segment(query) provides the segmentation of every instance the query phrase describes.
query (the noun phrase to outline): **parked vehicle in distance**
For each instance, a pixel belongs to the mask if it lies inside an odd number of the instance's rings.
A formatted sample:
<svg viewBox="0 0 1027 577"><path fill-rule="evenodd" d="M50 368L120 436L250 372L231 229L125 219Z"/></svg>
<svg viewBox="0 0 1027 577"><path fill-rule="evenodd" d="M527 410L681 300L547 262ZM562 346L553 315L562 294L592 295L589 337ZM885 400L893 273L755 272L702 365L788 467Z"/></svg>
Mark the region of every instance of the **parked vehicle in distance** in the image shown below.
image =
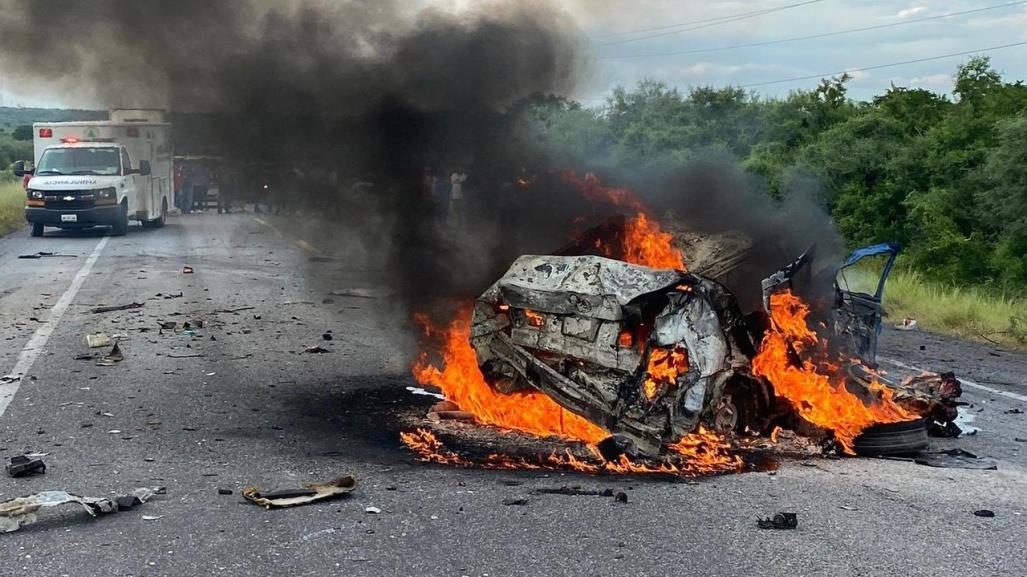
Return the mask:
<svg viewBox="0 0 1027 577"><path fill-rule="evenodd" d="M163 121L163 113L158 110L112 110L110 120L34 124L34 165L27 168L25 160L16 162L13 169L16 176L32 175L27 184L25 216L32 227L32 236L42 236L47 226L65 229L110 226L116 235L126 234L130 220L138 220L145 226L163 226L171 203L172 185L171 162L172 154L171 125Z"/></svg>

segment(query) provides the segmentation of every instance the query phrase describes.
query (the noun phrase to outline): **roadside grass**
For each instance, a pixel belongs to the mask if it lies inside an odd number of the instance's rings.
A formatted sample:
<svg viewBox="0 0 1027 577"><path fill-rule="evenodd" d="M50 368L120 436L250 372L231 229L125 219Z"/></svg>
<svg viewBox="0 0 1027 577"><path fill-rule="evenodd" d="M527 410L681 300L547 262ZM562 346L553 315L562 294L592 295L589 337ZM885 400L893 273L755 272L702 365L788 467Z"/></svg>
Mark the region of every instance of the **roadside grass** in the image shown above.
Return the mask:
<svg viewBox="0 0 1027 577"><path fill-rule="evenodd" d="M957 287L927 281L917 271L895 270L889 277L884 293L884 301L888 323L897 324L907 317L915 319L921 329L978 341L984 341L1027 350L1027 299L1017 299L974 287Z"/></svg>
<svg viewBox="0 0 1027 577"><path fill-rule="evenodd" d="M0 236L4 236L27 225L24 217L25 194L19 181L0 182Z"/></svg>

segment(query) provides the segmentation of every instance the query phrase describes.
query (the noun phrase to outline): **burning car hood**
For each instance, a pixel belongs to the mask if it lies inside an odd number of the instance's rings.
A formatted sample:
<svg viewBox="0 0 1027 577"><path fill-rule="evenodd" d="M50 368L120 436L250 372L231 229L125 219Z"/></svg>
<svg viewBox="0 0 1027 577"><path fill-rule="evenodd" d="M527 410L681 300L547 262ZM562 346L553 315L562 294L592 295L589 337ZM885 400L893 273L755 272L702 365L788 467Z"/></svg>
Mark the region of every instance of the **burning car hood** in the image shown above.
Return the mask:
<svg viewBox="0 0 1027 577"><path fill-rule="evenodd" d="M593 318L618 321L624 317L623 307L641 296L668 288L681 281L681 273L672 269L655 269L614 260L590 256L569 256L563 257L527 255L519 257L494 287L509 306L558 314L578 314Z"/></svg>

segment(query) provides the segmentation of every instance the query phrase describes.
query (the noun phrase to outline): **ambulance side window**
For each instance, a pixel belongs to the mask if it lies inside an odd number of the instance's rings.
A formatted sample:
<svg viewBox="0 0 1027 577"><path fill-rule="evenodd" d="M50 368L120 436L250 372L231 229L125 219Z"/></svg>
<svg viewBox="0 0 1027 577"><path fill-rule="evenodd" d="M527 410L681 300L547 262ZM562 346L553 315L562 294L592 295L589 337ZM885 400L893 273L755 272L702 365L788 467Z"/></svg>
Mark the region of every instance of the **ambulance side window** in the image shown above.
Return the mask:
<svg viewBox="0 0 1027 577"><path fill-rule="evenodd" d="M128 174L132 167L129 156L128 157L127 149L123 148L121 150L121 158L123 169L122 175Z"/></svg>

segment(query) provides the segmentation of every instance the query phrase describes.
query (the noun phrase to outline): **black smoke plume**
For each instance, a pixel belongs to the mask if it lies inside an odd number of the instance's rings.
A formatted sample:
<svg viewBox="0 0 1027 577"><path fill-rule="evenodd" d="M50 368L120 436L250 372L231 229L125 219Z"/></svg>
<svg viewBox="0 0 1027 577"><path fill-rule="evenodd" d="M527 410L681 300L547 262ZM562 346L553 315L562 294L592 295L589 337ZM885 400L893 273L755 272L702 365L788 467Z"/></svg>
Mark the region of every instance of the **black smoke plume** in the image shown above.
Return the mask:
<svg viewBox="0 0 1027 577"><path fill-rule="evenodd" d="M357 237L368 261L379 263L389 284L400 292L403 311L444 311L446 302L474 297L520 254L551 251L565 243L583 214L598 222L611 207L594 207L563 183L540 145L516 135L518 105L534 95L569 95L589 65L585 42L568 16L548 1L503 0L458 13L416 8L401 0L279 0L0 0L0 66L15 81L110 108L163 107L173 111L178 152L215 152L244 175L240 186L251 191L269 182L278 202L320 211ZM658 210L671 209L693 226L708 230L740 228L755 237L761 258L750 263L752 283L801 251L813 236L830 235L820 212L788 211L818 223L814 230L776 213L768 201L757 198L730 165L699 164L668 174L625 177ZM424 184L425 166L444 179L455 169L468 173L466 214L456 220Z"/></svg>
<svg viewBox="0 0 1027 577"><path fill-rule="evenodd" d="M560 244L570 222L568 209L553 210L550 195L499 199L481 195L497 193L500 181L512 182L523 156L507 135L508 107L534 94L565 94L573 88L586 62L581 38L567 16L549 2L514 0L482 3L479 8L452 14L434 9L414 11L398 0L313 1L199 0L52 0L0 2L0 64L18 80L107 107L165 107L174 112L177 152L212 151L233 161L244 173L274 182L284 204L304 195L295 189L294 174L333 171L333 189L348 189L352 181L371 181L370 199L328 193L311 201L319 210L344 216L346 226L363 229L377 248L386 247L381 261L398 276L395 284L422 308L441 298L470 296L514 254ZM454 168L469 173L468 188L477 190L473 224L458 233L447 226L442 207L428 196L421 183L427 165L446 179Z"/></svg>

